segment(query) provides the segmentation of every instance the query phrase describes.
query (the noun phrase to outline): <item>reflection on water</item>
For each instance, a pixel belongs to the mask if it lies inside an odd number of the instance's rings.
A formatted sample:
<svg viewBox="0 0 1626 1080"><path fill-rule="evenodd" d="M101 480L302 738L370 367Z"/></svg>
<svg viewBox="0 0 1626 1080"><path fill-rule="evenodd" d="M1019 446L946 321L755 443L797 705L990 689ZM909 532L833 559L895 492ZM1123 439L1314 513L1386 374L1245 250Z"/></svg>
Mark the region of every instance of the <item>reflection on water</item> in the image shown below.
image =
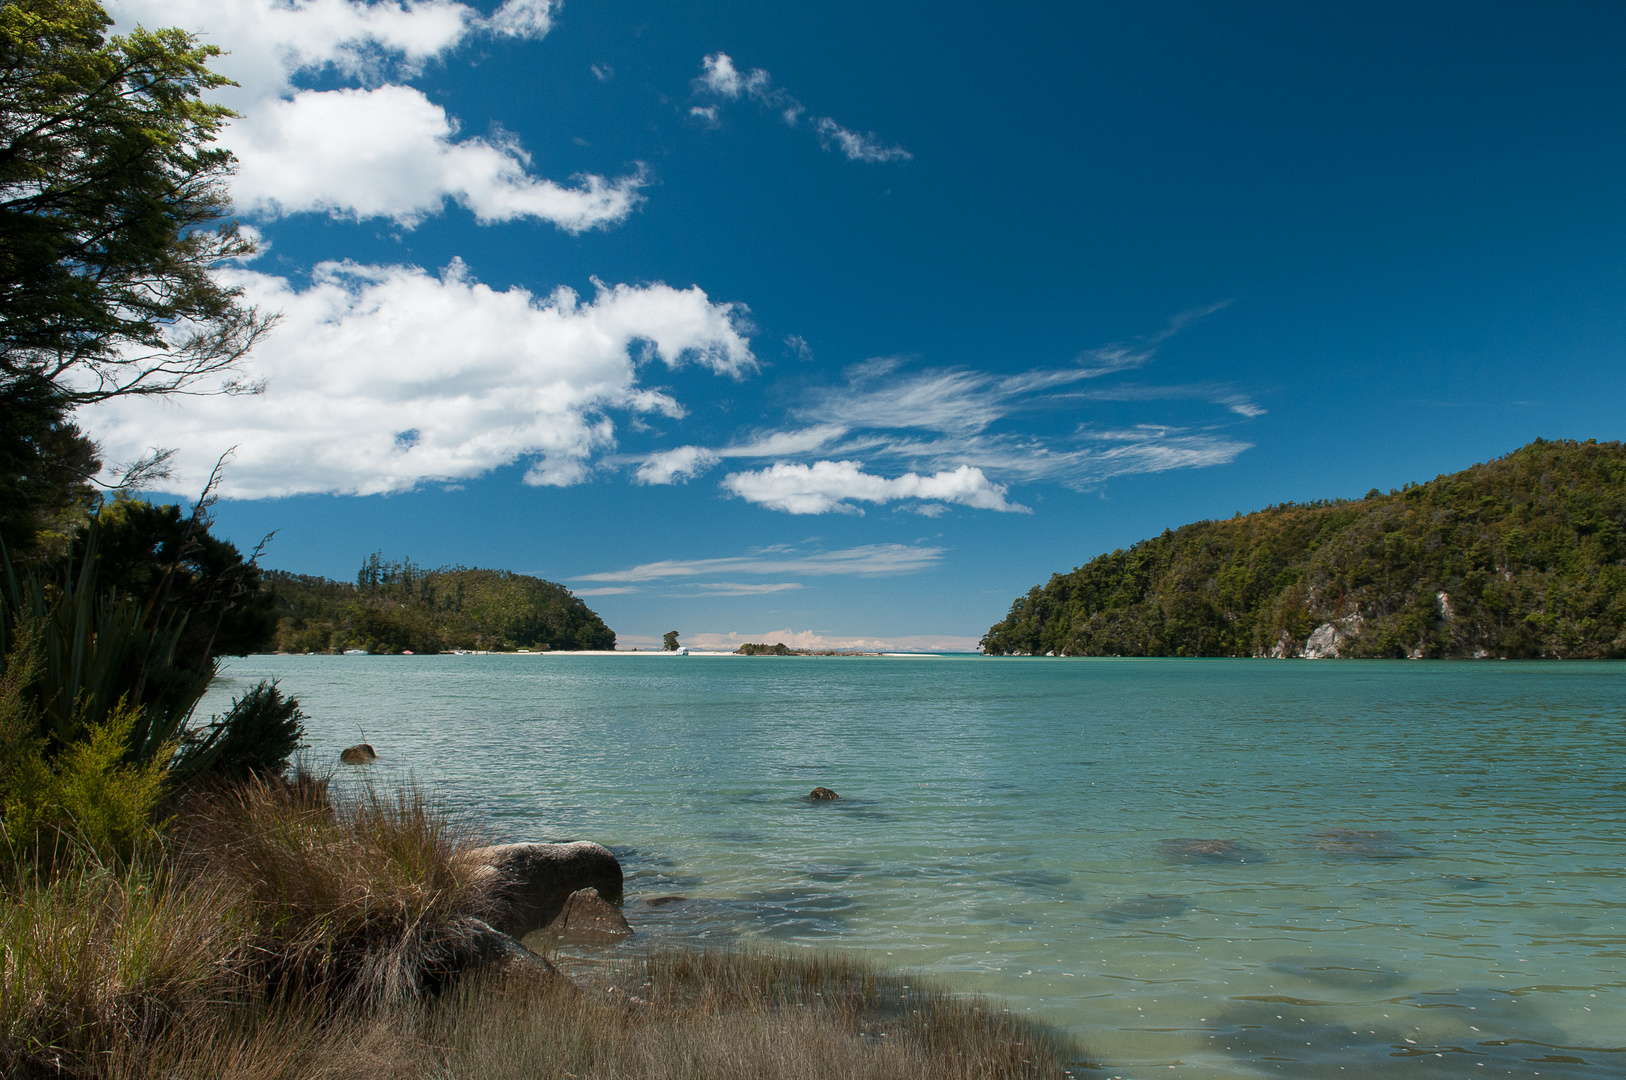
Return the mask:
<svg viewBox="0 0 1626 1080"><path fill-rule="evenodd" d="M599 839L624 862L633 948L650 939L860 949L1071 1028L1095 1062L1078 1075L1213 1077L1626 1076L1626 722L1626 666L1603 664L1257 663L1220 661L864 660L549 657L251 658L232 664L236 679L278 676L310 713L313 752L331 757L364 725L382 756L373 772L431 782L509 839ZM840 791L839 801L809 801L814 785Z"/></svg>

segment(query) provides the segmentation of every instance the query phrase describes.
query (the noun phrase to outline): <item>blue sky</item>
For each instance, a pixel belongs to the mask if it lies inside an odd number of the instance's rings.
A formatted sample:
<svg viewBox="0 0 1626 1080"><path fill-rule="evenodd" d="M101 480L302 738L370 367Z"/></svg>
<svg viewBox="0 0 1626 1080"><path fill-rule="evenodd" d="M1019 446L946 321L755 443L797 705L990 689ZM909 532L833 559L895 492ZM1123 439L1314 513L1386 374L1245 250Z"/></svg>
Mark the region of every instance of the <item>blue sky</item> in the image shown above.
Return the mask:
<svg viewBox="0 0 1626 1080"><path fill-rule="evenodd" d="M983 6L928 4L419 3L110 0L120 24L181 24L229 50L238 210L266 250L228 275L283 322L249 363L264 396L106 405L83 416L113 460L178 447L177 492L196 491L216 456L232 445L217 530L247 547L275 528L266 565L348 579L366 554L508 568L565 582L633 646L677 627L687 640L967 647L1030 586L1099 554L1194 519L1402 485L1502 454L1536 437L1621 439L1625 334L1626 9L1607 4L1057 4L998 14Z"/></svg>

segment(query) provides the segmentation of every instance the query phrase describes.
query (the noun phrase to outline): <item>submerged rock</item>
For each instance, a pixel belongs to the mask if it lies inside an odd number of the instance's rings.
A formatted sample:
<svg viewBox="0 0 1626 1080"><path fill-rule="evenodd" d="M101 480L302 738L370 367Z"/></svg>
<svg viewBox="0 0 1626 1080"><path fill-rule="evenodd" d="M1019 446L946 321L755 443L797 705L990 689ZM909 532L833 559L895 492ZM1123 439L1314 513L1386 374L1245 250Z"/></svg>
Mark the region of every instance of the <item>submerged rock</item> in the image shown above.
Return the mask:
<svg viewBox="0 0 1626 1080"><path fill-rule="evenodd" d="M573 892L567 899L558 917L551 922L543 932L551 936L558 942L568 944L597 944L618 942L632 935L634 931L620 910L606 902L594 887Z"/></svg>
<svg viewBox="0 0 1626 1080"><path fill-rule="evenodd" d="M1267 964L1270 969L1321 985L1341 990L1366 991L1391 988L1405 981L1408 975L1371 958L1313 955L1290 955L1278 957Z"/></svg>
<svg viewBox="0 0 1626 1080"><path fill-rule="evenodd" d="M1425 853L1421 847L1394 832L1383 830L1327 829L1311 835L1319 849L1333 854L1354 858L1392 859L1421 856Z"/></svg>
<svg viewBox="0 0 1626 1080"><path fill-rule="evenodd" d="M1187 897L1168 895L1145 894L1145 896L1124 898L1101 911L1101 916L1109 922L1119 923L1131 921L1163 919L1181 916L1193 906Z"/></svg>
<svg viewBox="0 0 1626 1080"><path fill-rule="evenodd" d="M362 743L345 749L341 752L340 761L346 764L370 764L377 760L377 755L372 746L366 743Z"/></svg>
<svg viewBox="0 0 1626 1080"><path fill-rule="evenodd" d="M620 903L623 893L623 870L614 855L601 845L586 841L564 844L522 843L490 846L472 851L465 857L499 879L494 890L496 907L489 921L497 930L518 938L549 925L560 916L572 894L585 889L594 889L603 902Z"/></svg>
<svg viewBox="0 0 1626 1080"><path fill-rule="evenodd" d="M1266 860L1264 854L1237 841L1226 839L1207 839L1175 838L1160 840L1159 845L1165 855L1172 858L1213 863L1258 863Z"/></svg>
<svg viewBox="0 0 1626 1080"><path fill-rule="evenodd" d="M841 797L833 790L820 786L814 788L810 793L808 798L815 801L835 800Z"/></svg>
<svg viewBox="0 0 1626 1080"><path fill-rule="evenodd" d="M687 902L689 898L675 895L669 895L650 898L645 900L644 904L651 908L659 908L679 903L683 903Z"/></svg>

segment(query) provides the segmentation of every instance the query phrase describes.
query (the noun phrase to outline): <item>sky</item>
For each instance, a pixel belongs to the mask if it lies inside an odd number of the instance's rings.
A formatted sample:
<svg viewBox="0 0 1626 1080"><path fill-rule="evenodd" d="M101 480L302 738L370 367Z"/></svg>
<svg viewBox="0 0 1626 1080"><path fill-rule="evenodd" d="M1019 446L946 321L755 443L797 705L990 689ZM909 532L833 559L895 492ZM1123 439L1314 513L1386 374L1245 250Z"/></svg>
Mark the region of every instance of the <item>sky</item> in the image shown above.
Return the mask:
<svg viewBox="0 0 1626 1080"><path fill-rule="evenodd" d="M262 565L350 580L366 556L511 569L565 583L634 648L677 628L685 644L968 650L1020 593L1095 556L1191 521L1423 481L1509 452L1537 437L1620 440L1626 418L1626 6L1602 3L1038 3L1013 11L957 3L375 2L352 0L106 0L119 27L180 25L224 50L234 203L261 253L219 273L280 323L244 366L263 394L113 401L80 414L111 464L174 447L176 472L152 497L195 496L225 453L215 531L248 550L273 531Z"/></svg>

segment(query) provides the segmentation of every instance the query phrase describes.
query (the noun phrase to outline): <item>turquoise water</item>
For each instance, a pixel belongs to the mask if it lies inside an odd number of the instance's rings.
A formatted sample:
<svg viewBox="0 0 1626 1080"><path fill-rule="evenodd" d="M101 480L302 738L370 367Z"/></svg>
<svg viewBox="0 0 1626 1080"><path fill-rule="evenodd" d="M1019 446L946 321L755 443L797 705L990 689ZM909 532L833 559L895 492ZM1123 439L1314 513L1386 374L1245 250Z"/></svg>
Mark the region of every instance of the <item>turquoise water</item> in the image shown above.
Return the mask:
<svg viewBox="0 0 1626 1080"><path fill-rule="evenodd" d="M663 656L254 657L232 661L211 705L259 677L276 677L305 704L313 755L328 760L366 734L388 775L414 776L480 816L504 839L597 840L616 850L628 872L627 913L642 935L861 950L1070 1029L1104 1077L1626 1076L1626 664L665 657ZM833 804L804 798L818 784L842 794Z"/></svg>

